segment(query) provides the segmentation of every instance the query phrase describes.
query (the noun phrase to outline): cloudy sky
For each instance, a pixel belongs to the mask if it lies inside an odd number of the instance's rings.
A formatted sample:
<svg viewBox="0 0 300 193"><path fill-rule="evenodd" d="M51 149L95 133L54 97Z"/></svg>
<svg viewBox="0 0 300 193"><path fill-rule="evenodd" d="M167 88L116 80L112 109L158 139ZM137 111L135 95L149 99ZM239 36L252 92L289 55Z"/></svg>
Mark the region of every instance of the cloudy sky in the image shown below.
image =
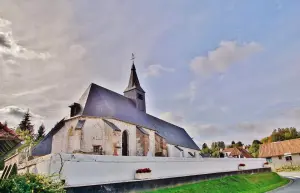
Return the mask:
<svg viewBox="0 0 300 193"><path fill-rule="evenodd" d="M299 10L300 2L296 0L286 1L275 0L263 1L257 0L247 1L230 0L208 1L183 1L179 0L165 1L88 1L32 0L22 1L0 0L0 121L7 120L10 126L14 127L20 121L22 114L29 108L32 114L33 122L38 125L44 122L48 130L58 121L69 113L68 105L77 100L92 81L121 94L125 88L129 77L131 63L130 58L132 52L136 54L136 65L141 84L146 92L147 112L184 127L198 144L220 140L227 142L240 140L246 143L267 136L274 128L294 126L300 128L300 95L299 78L300 66L299 62L300 40Z"/></svg>

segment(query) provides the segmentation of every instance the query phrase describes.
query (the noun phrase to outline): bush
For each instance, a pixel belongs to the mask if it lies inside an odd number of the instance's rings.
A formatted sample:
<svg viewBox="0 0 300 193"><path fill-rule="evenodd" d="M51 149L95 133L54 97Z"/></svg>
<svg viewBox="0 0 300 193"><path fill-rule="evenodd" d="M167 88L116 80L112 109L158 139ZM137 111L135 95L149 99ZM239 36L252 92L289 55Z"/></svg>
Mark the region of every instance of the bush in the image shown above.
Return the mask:
<svg viewBox="0 0 300 193"><path fill-rule="evenodd" d="M296 165L284 165L286 166L282 166L281 168L276 169L276 172L285 172L296 171L300 171L300 166Z"/></svg>
<svg viewBox="0 0 300 193"><path fill-rule="evenodd" d="M15 175L7 179L2 180L0 183L0 192L11 193L63 193L67 192L63 189L63 184L58 182L53 181L50 177L49 177L27 173L28 174L19 175Z"/></svg>

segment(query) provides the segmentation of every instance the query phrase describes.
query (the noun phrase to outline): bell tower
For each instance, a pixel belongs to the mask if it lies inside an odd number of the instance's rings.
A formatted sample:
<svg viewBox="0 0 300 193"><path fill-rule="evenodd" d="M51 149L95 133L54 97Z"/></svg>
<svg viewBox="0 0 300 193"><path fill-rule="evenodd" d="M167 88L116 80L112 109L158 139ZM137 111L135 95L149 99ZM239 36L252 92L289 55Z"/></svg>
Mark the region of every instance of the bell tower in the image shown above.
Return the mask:
<svg viewBox="0 0 300 193"><path fill-rule="evenodd" d="M124 92L124 96L131 99L135 102L136 108L142 111L146 112L145 93L145 92L140 85L139 80L137 75L136 70L134 63L134 60L135 58L133 53L132 56L131 60L133 61L131 69L131 72L128 85Z"/></svg>

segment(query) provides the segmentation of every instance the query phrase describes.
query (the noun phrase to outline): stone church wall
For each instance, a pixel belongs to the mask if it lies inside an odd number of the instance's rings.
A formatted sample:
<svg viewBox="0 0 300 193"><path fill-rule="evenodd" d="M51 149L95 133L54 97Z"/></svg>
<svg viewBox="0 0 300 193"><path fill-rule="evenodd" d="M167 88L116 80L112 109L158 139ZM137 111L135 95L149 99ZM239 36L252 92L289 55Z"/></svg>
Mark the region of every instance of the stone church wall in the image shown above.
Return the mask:
<svg viewBox="0 0 300 193"><path fill-rule="evenodd" d="M65 126L53 136L52 149L52 153L57 153L61 152L68 153L80 153L95 154L94 151L93 146L102 146L104 155L122 155L122 132L126 130L129 134L128 138L129 156L141 156L152 155L174 157L191 157L188 152L198 155L198 151L189 148L179 147L184 151L180 151L173 145L167 144L165 139L156 134L155 131L143 128L150 135L143 135L134 125L113 119L105 119L112 123L122 131L115 131L100 118L85 117L77 118L66 121ZM86 119L85 123L82 129L75 129L77 123L79 119Z"/></svg>
<svg viewBox="0 0 300 193"><path fill-rule="evenodd" d="M148 152L149 146L149 135L147 135L143 133L138 129L136 129L136 149L137 147L136 154L138 156L146 156Z"/></svg>
<svg viewBox="0 0 300 193"><path fill-rule="evenodd" d="M51 152L54 153L58 153L62 152L67 153L71 153L70 149L74 148L73 147L69 145L70 141L69 135L70 133L71 128L73 128L76 126L78 119L76 118L77 119L73 119L66 121L65 126L63 127L53 136L52 141L52 148ZM71 139L71 143L73 143L73 140Z"/></svg>
<svg viewBox="0 0 300 193"><path fill-rule="evenodd" d="M155 135L155 156L166 157L167 155L167 145L166 140L162 137L156 134Z"/></svg>

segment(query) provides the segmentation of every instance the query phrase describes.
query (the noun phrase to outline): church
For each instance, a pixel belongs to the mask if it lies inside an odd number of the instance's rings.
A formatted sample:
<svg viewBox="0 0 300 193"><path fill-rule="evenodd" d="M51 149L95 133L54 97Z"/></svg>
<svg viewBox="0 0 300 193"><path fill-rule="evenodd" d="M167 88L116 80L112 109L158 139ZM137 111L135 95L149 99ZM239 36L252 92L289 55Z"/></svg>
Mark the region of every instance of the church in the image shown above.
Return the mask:
<svg viewBox="0 0 300 193"><path fill-rule="evenodd" d="M93 83L87 88L78 101L74 102L70 105L70 115L59 122L54 127L38 145L33 148L32 153L33 156L41 156L52 153L71 153L92 154L118 156L146 156L169 157L189 157L191 158L199 156L199 148L189 135L184 129L173 124L146 113L146 94L141 86L137 75L135 66L133 61L128 85L123 95L102 87Z"/></svg>

